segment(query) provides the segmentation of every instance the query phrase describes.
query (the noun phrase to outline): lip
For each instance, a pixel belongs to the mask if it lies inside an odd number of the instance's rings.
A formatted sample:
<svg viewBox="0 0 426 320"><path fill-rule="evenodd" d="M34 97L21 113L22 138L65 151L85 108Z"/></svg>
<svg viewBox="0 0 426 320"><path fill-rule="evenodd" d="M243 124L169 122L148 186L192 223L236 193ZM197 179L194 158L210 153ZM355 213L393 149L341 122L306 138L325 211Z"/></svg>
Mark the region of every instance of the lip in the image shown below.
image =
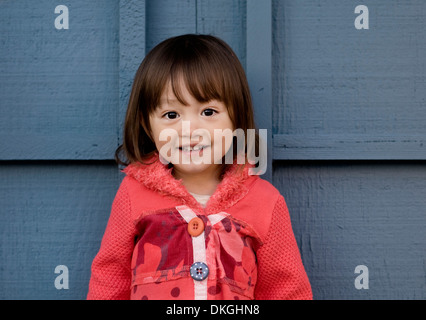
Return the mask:
<svg viewBox="0 0 426 320"><path fill-rule="evenodd" d="M192 149L196 146L202 147L200 148L203 149L211 146L209 145L201 145L198 143L194 143L192 144L182 145L177 148L181 150L184 148L186 148L190 147Z"/></svg>
<svg viewBox="0 0 426 320"><path fill-rule="evenodd" d="M209 146L211 145L206 145L190 144L192 145L187 145L178 147L179 152L186 154L198 153L202 154L204 149L211 147ZM194 148L195 146L199 146L202 147L198 150L192 150L193 146ZM192 149L190 150L184 150L182 149L188 147L188 146Z"/></svg>
<svg viewBox="0 0 426 320"><path fill-rule="evenodd" d="M179 146L179 148L188 147L194 148L192 147L199 145L199 143L190 143L192 144L187 144ZM202 147L204 147L203 144Z"/></svg>

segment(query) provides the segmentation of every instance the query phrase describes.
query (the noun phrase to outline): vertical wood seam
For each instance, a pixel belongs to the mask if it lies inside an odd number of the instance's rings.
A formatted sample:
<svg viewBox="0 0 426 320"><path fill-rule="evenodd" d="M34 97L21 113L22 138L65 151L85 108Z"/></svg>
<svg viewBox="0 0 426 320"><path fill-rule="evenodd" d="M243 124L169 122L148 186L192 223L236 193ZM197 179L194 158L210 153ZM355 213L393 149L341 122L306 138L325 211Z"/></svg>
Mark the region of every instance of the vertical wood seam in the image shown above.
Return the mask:
<svg viewBox="0 0 426 320"><path fill-rule="evenodd" d="M267 171L262 177L272 183L272 158L273 154L272 149L272 57L272 5L271 0L247 0L247 26L246 30L247 38L247 57L247 76L252 96L254 109L255 119L258 129L267 129Z"/></svg>

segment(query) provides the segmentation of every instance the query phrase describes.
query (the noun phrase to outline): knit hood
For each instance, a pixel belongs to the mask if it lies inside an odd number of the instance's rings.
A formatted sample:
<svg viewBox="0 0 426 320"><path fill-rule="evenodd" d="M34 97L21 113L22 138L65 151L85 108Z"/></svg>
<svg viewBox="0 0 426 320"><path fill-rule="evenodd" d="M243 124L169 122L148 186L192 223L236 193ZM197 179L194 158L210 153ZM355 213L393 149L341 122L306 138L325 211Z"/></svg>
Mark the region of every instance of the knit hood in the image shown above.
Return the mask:
<svg viewBox="0 0 426 320"><path fill-rule="evenodd" d="M169 197L175 198L179 202L207 215L223 211L232 206L247 195L250 185L258 179L258 176L253 175L249 175L249 171L250 165L242 165L234 164L224 173L223 178L210 198L204 209L198 202L187 190L180 180L176 179L172 174L172 169L162 163L159 159L158 152L147 162L150 164L133 163L128 166L122 171L128 176L142 183L146 188Z"/></svg>

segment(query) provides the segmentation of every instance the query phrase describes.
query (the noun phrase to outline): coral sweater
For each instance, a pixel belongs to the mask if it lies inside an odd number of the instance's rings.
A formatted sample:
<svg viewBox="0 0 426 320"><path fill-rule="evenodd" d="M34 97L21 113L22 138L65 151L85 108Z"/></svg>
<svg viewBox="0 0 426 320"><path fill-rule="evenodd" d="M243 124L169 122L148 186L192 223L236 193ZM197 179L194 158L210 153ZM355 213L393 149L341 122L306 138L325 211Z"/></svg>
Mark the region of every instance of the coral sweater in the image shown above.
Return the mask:
<svg viewBox="0 0 426 320"><path fill-rule="evenodd" d="M181 182L173 177L170 169L157 161L151 165L133 164L124 169L126 176L123 180L114 200L110 217L99 251L92 264L92 272L87 299L286 299L312 299L311 289L292 230L289 214L284 198L270 183L256 176L250 176L247 169L234 166L226 173L204 209L187 191ZM202 234L194 236L188 229L194 218L201 219ZM197 274L206 278L196 280ZM199 268L202 262L203 271Z"/></svg>

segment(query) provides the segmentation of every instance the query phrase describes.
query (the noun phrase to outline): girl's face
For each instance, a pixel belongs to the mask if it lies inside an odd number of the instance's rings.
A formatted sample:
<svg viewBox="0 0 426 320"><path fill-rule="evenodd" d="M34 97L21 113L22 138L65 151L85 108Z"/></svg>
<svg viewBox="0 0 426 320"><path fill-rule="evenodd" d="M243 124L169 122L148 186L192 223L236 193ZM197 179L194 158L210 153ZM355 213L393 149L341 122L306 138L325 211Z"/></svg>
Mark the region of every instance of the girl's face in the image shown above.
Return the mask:
<svg viewBox="0 0 426 320"><path fill-rule="evenodd" d="M169 81L160 99L160 104L150 116L151 136L162 158L173 164L175 176L183 177L188 174L207 174L218 173L224 156L232 144L233 125L226 106L222 101L213 100L205 103L197 101L189 92L185 86L180 87L181 97L188 105L181 104L175 95Z"/></svg>

